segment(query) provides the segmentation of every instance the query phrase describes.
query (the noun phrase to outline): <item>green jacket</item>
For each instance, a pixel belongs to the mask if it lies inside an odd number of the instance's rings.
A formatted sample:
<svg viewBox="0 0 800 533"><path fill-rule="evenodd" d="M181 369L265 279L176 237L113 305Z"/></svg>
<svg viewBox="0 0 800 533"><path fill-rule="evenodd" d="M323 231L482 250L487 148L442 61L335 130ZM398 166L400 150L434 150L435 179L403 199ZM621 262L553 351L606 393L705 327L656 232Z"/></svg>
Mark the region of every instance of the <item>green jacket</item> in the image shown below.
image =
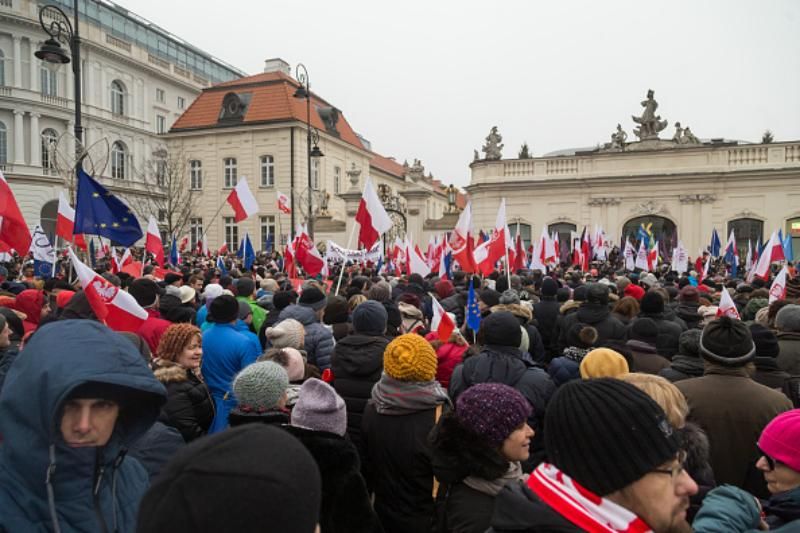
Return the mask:
<svg viewBox="0 0 800 533"><path fill-rule="evenodd" d="M692 526L695 533L756 533L761 520L759 510L754 496L739 488L729 485L723 485L709 492L696 516ZM777 519L778 527L774 527L776 516L770 516L770 503L764 506L771 532L788 533L800 531L800 519L783 522ZM800 489L796 489L775 497L771 501L778 497L783 498L787 497L800 503Z"/></svg>
<svg viewBox="0 0 800 533"><path fill-rule="evenodd" d="M253 327L256 332L260 331L263 324L267 317L267 311L263 308L254 300L248 297L242 296L238 296L237 300L246 302L251 308L253 315Z"/></svg>

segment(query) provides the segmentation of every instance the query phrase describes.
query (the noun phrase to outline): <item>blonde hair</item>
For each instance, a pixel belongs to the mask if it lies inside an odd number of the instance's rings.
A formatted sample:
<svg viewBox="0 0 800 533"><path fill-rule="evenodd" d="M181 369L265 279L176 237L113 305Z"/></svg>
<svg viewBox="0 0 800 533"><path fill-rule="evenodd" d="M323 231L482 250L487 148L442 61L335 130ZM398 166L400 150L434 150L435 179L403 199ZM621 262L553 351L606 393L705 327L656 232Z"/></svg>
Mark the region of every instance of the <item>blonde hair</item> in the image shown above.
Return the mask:
<svg viewBox="0 0 800 533"><path fill-rule="evenodd" d="M685 424L689 411L689 406L684 396L677 387L666 379L660 376L650 374L638 373L631 373L617 377L621 380L625 381L635 386L640 389L653 399L664 411L668 420L673 427L678 428L682 428Z"/></svg>
<svg viewBox="0 0 800 533"><path fill-rule="evenodd" d="M348 312L352 314L353 311L362 303L366 302L368 298L362 294L356 294L351 296L348 302Z"/></svg>

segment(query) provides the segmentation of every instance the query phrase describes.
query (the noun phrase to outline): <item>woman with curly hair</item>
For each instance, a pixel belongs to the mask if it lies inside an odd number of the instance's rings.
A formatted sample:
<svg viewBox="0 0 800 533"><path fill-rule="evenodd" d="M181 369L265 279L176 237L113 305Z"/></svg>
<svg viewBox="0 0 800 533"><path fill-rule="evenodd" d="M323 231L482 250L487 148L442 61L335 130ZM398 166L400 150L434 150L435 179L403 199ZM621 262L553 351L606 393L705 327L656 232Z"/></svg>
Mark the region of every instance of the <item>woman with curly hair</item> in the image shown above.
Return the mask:
<svg viewBox="0 0 800 533"><path fill-rule="evenodd" d="M200 329L190 324L182 323L171 325L162 336L152 366L155 376L166 388L168 399L161 412L160 421L177 429L187 443L206 434L214 417L214 405L206 385L203 381L200 372L202 357L202 339Z"/></svg>

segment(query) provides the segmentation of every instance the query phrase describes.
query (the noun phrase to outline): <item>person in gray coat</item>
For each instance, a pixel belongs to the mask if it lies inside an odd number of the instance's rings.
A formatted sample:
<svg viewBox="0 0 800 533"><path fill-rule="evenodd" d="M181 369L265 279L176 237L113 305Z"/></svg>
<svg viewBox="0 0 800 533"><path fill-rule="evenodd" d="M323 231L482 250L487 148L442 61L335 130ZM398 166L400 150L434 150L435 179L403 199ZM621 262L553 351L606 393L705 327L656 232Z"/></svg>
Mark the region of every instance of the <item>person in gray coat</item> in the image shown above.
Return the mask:
<svg viewBox="0 0 800 533"><path fill-rule="evenodd" d="M304 290L297 304L288 306L280 313L279 321L292 318L303 324L305 332L304 347L307 353L308 363L317 366L321 371L331 367L331 357L335 344L332 332L321 323L326 303L325 295L318 289L310 287Z"/></svg>

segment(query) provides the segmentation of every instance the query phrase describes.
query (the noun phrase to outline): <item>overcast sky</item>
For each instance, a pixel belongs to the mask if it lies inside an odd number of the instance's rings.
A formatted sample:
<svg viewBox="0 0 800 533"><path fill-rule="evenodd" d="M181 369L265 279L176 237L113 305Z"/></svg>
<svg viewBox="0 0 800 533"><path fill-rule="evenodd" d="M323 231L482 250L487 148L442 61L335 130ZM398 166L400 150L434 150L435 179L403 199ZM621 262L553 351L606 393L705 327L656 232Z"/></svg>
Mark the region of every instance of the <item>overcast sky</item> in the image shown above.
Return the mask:
<svg viewBox="0 0 800 533"><path fill-rule="evenodd" d="M302 61L310 72L312 89L342 111L354 129L372 142L373 150L399 160L419 158L436 179L467 186L473 149L479 149L492 126L497 125L505 143L504 157L514 157L525 140L537 157L554 150L605 143L619 122L633 140L631 114L641 114L640 103L649 87L655 90L661 116L671 123L661 136L671 138L677 120L701 138L723 137L757 142L766 128L773 130L776 140L800 140L800 0L742 1L497 1L405 0L401 2L372 1L118 0L123 6L248 73L261 72L264 58L281 57L293 66Z"/></svg>

